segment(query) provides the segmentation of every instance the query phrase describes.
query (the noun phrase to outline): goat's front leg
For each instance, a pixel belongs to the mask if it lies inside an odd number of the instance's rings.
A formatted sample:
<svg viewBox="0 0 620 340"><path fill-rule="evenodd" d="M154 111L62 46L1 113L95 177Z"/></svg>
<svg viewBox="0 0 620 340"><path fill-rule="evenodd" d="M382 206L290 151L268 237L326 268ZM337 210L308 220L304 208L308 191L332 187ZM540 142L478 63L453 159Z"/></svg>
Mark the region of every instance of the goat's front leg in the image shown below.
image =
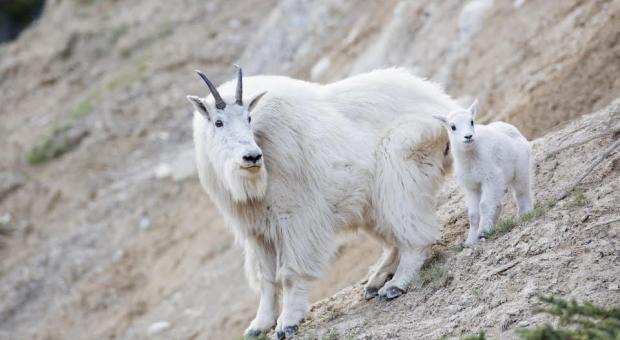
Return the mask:
<svg viewBox="0 0 620 340"><path fill-rule="evenodd" d="M299 325L308 309L308 303L307 292L309 283L304 279L298 276L288 276L283 281L283 290L282 311L278 319L276 327L276 337L278 340L283 339L288 339L293 337L297 331Z"/></svg>
<svg viewBox="0 0 620 340"><path fill-rule="evenodd" d="M493 185L483 185L480 203L481 218L478 230L478 238L482 238L487 233L494 229L500 213L501 211L501 202L506 190L506 186L502 183L493 183Z"/></svg>
<svg viewBox="0 0 620 340"><path fill-rule="evenodd" d="M276 281L276 258L275 253L271 247L262 242L255 240L249 240L246 244L246 271L249 279L258 284L260 291L260 300L256 315L245 332L245 339L254 338L266 335L269 330L271 330L275 323L277 314L277 299L278 287Z"/></svg>
<svg viewBox="0 0 620 340"><path fill-rule="evenodd" d="M468 211L468 215L470 224L467 238L465 242L466 246L472 245L478 242L479 235L478 231L480 220L480 214L479 210L481 193L480 192L480 188L466 188L466 202Z"/></svg>

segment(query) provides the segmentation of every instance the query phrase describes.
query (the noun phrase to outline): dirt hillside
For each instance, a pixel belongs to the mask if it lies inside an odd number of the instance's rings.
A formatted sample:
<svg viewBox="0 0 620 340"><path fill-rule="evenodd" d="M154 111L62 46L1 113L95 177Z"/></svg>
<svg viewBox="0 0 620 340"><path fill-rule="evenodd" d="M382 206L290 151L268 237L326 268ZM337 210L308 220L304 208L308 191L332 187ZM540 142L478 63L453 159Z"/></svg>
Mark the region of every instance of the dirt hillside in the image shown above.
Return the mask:
<svg viewBox="0 0 620 340"><path fill-rule="evenodd" d="M315 304L305 323L300 326L302 339L328 338L361 339L433 339L477 334L482 329L490 339L516 339L516 329L551 321L547 316L533 313L540 295L552 295L592 302L610 307L620 305L620 152L616 150L588 175L565 200L556 200L577 175L585 171L594 158L620 137L620 98L601 111L588 115L559 131L534 141L536 214L526 221L520 221L508 232L484 241L470 249L461 247L467 227L462 193L453 180L441 192L439 208L444 223L442 240L434 246L432 256L406 295L389 302L363 299L363 284L359 283ZM510 202L504 205L502 220L506 221L514 215L514 205Z"/></svg>
<svg viewBox="0 0 620 340"><path fill-rule="evenodd" d="M0 288L0 339L237 339L252 318L257 300L244 281L240 253L221 217L198 185L193 162L189 105L184 95L206 93L192 70L203 69L217 83L232 77L232 63L240 63L247 74L282 74L325 83L382 66L407 66L418 74L441 83L451 95L466 102L479 97L484 120L504 119L515 124L530 138L546 137L536 140L540 200L571 179L571 167L577 169L612 138L596 135L606 118L606 128L618 121L616 105L558 132L560 128L583 115L606 107L620 92L620 1L488 1L345 1L333 0L169 1L142 0L126 1L48 0L40 18L13 42L0 44ZM612 303L617 296L617 263L618 235L612 225L594 229L593 224L617 213L618 157L614 154L581 185L589 202L584 207L562 208L562 203L529 225L471 251L453 252L449 248L462 238L465 227L464 211L453 185L447 186L439 210L446 224L440 248L449 253L447 264L465 266L482 275L508 261L521 259L520 264L489 279L495 289L485 289L467 273L453 273L451 284L435 293L425 288L404 297L401 303L359 305L356 285L335 296L347 304L318 304L308 325L320 331L333 324L344 334L363 322L391 327L388 331L405 334L455 335L482 327L491 310L501 313L511 304L496 302L517 295L523 284L537 292L552 286L569 294ZM343 239L339 255L326 278L315 284L311 298L316 302L360 281L379 254L379 244L363 235ZM504 283L514 273L542 273L528 267L530 262L560 275L560 265L572 270L558 276L556 285L538 278L511 288ZM530 317L521 298L514 306L519 312L506 321L511 330L522 321L539 322ZM453 302L456 328L440 327L443 300ZM332 305L344 315L329 322L316 312ZM471 311L471 299L457 305L457 300L477 291L480 295L476 312ZM407 324L389 310L402 311L410 304ZM553 150L583 139L583 145L553 154ZM563 226L574 241L556 237ZM478 285L479 290L470 290L460 282ZM581 222L587 207L591 218Z"/></svg>

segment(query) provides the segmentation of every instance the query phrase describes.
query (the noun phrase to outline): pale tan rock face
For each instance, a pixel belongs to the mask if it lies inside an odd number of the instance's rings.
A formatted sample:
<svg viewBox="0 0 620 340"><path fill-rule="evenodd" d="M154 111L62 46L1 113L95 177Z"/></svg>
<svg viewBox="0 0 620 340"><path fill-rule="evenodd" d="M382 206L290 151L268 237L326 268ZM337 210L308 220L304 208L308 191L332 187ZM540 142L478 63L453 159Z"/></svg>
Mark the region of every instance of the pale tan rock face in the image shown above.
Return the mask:
<svg viewBox="0 0 620 340"><path fill-rule="evenodd" d="M537 200L552 198L611 139L609 130L618 124L618 104L607 107L620 93L619 1L484 1L464 11L465 2L457 1L209 1L103 1L65 0L48 2L41 18L14 42L0 45L0 218L0 339L162 338L237 339L252 318L257 300L243 279L241 252L193 172L190 110L185 94L206 95L206 90L192 70L203 69L217 84L233 76L233 62L241 63L247 75L263 73L282 74L326 83L378 67L402 65L443 84L450 94L467 102L474 97L480 98L482 120L507 120L535 140ZM617 223L595 228L595 223L618 217L618 152L611 154L579 187L588 199L583 207L561 202L539 219L474 249L457 252L450 249L463 239L467 224L462 195L449 180L441 195L438 210L444 224L442 241L434 249L446 251L450 279L439 285L421 283L405 296L389 304L362 301L358 283L380 253L379 244L363 235L343 238L339 257L325 278L314 285L311 296L314 302L346 290L315 306L302 330L321 334L333 326L343 335L407 338L453 336L483 328L508 337L521 322L539 323L545 320L531 314L530 301L541 291L618 305ZM488 275L513 261L520 262L504 272ZM32 154L34 146L47 152ZM38 166L27 163L35 159L42 160Z"/></svg>

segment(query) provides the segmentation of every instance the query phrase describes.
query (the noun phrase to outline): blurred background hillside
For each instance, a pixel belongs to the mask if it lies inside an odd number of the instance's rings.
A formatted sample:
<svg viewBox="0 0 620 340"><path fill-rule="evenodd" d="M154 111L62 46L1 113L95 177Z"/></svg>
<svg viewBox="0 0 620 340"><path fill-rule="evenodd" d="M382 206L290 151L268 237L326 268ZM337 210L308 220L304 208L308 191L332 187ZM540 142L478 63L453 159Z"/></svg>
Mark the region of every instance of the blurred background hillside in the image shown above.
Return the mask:
<svg viewBox="0 0 620 340"><path fill-rule="evenodd" d="M233 62L242 65L246 75L281 74L318 82L328 82L381 67L402 66L442 84L449 94L467 104L475 97L481 101L482 120L505 120L517 126L530 139L544 136L583 115L605 107L620 94L620 0L564 1L525 0L417 1L264 0L232 1L78 0L0 1L0 214L0 339L238 339L253 316L257 299L244 282L241 252L195 176L191 135L191 111L186 94L206 95L206 90L192 70L203 69L217 84L233 77ZM314 286L311 297L316 301L360 280L381 251L377 243L361 235L342 241L339 258L326 278Z"/></svg>

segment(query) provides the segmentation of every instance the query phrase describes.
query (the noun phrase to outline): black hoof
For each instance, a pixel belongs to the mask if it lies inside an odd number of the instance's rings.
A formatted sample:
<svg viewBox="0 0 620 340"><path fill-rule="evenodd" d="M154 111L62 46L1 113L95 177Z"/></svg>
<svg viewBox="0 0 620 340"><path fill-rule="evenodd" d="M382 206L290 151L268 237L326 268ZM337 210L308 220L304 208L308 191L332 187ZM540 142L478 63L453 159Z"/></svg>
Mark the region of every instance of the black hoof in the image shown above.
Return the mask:
<svg viewBox="0 0 620 340"><path fill-rule="evenodd" d="M285 330L276 332L276 338L277 340L290 339L296 334L298 330L298 325L293 325L295 326L290 326L284 327L284 329Z"/></svg>
<svg viewBox="0 0 620 340"><path fill-rule="evenodd" d="M384 295L380 295L379 298L382 301L388 301L398 297L404 294L406 292L405 291L395 286L392 286L387 288Z"/></svg>
<svg viewBox="0 0 620 340"><path fill-rule="evenodd" d="M296 334L298 330L298 326L296 325L292 326L289 326L284 328L286 339L290 339L291 338Z"/></svg>
<svg viewBox="0 0 620 340"><path fill-rule="evenodd" d="M374 287L367 287L365 291L365 299L368 300L369 300L377 296L378 294L378 288Z"/></svg>
<svg viewBox="0 0 620 340"><path fill-rule="evenodd" d="M388 287L386 294L387 299L390 300L398 297L404 294L406 292L405 291L395 286L391 286L393 287Z"/></svg>
<svg viewBox="0 0 620 340"><path fill-rule="evenodd" d="M249 330L245 333L244 338L244 340L249 340L257 338L261 336L262 332L259 330Z"/></svg>

